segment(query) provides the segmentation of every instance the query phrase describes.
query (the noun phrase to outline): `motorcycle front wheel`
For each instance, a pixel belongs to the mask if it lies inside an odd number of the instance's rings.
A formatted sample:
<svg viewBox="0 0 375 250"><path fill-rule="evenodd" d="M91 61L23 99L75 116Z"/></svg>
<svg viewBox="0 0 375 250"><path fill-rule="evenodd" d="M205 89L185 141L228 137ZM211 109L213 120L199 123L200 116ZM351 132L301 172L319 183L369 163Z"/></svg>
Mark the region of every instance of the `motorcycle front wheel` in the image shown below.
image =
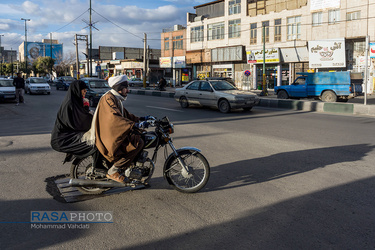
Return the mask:
<svg viewBox="0 0 375 250"><path fill-rule="evenodd" d="M70 173L70 177L76 179L102 180L106 180L105 175L101 176L95 173L94 174L93 164L93 160L92 155L88 157L84 158L74 162L71 166ZM100 194L110 189L111 188L106 188L84 187L76 187L81 193L86 194Z"/></svg>
<svg viewBox="0 0 375 250"><path fill-rule="evenodd" d="M188 173L184 173L183 168L177 158L178 157L172 156L167 163L165 168L164 175L169 184L175 189L181 192L186 193L193 193L197 192L205 186L208 181L210 174L210 169L209 164L205 157L201 153L194 151L187 150L185 151L179 152L179 155L184 162L188 169Z"/></svg>

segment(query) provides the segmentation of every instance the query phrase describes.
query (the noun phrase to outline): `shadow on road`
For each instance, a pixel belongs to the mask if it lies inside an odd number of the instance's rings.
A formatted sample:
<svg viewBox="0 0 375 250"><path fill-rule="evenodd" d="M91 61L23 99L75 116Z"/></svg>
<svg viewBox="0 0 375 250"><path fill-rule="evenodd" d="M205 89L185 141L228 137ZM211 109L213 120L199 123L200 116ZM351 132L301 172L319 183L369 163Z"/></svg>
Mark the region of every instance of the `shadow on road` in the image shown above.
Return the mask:
<svg viewBox="0 0 375 250"><path fill-rule="evenodd" d="M306 195L254 210L248 210L244 215L232 220L214 225L208 225L193 231L180 233L171 237L131 247L124 245L127 249L268 249L373 249L375 245L375 230L374 226L375 220L375 201L373 197L375 190L375 177L343 185Z"/></svg>
<svg viewBox="0 0 375 250"><path fill-rule="evenodd" d="M212 168L211 173L210 181L206 191L221 190L221 189L234 188L273 180L306 172L311 171L315 169L327 167L329 165L339 163L359 161L374 149L375 146L364 144L357 144L359 145L340 146L324 148L288 152L276 154L265 157L230 163L222 165Z"/></svg>
<svg viewBox="0 0 375 250"><path fill-rule="evenodd" d="M78 205L66 204L62 209L61 203L57 203L51 199L32 199L28 200L24 200L0 201L0 227L1 233L0 235L1 249L39 249L47 247L56 246L64 242L67 242L84 236L90 230L66 229L31 229L31 223L26 223L31 221L31 211L76 211L87 210ZM91 229L95 227L90 225Z"/></svg>

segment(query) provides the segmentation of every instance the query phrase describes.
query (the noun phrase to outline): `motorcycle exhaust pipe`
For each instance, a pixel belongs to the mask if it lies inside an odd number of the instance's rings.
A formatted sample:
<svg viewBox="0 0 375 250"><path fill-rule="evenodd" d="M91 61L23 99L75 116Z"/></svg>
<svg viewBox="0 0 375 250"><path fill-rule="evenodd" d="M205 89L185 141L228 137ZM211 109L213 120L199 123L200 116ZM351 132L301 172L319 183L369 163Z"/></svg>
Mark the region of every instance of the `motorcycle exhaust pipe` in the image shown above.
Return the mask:
<svg viewBox="0 0 375 250"><path fill-rule="evenodd" d="M129 184L125 184L116 182L108 181L101 181L82 179L70 179L69 184L70 186L75 187L90 187L105 188L124 187L131 187L131 185Z"/></svg>

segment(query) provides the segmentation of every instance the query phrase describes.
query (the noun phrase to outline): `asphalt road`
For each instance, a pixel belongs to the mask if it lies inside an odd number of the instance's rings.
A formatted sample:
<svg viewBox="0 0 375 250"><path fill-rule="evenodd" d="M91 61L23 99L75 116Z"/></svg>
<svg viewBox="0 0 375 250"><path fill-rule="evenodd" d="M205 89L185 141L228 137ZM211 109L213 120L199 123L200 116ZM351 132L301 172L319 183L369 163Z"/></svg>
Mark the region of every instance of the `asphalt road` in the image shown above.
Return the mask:
<svg viewBox="0 0 375 250"><path fill-rule="evenodd" d="M46 178L69 173L69 165L62 165L64 154L52 151L49 144L50 135L59 106L66 91L52 91L51 95L26 95L26 104L15 107L13 103L0 103L0 243L1 249L69 248L74 249L371 249L375 247L375 201L374 130L375 118L355 116L321 114L308 112L270 109L255 107L252 112L235 111L226 115L212 109L195 107L183 110L172 98L132 95L127 99L128 110L140 116L151 114L160 118L166 114L175 125L174 143L176 147L191 146L200 148L211 165L211 176L206 188L195 194L182 194L170 188L162 176L163 152L159 155L155 173L150 188L102 197L74 203L62 203L53 199L46 189ZM30 223L30 211L113 211L114 224L90 224L88 229L31 229Z"/></svg>

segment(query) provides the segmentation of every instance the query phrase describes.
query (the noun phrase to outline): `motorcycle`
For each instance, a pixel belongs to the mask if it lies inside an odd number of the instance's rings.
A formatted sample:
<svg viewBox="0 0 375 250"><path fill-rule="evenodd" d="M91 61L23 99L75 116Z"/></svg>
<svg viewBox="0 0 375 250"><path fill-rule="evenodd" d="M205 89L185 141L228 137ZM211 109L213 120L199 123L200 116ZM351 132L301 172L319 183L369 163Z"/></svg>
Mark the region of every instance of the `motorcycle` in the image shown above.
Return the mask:
<svg viewBox="0 0 375 250"><path fill-rule="evenodd" d="M135 189L141 187L147 186L154 172L158 150L164 146L169 145L173 152L166 158L163 169L163 175L167 182L176 190L185 193L192 193L197 192L203 188L208 181L210 174L210 168L208 162L199 149L192 147L184 147L176 149L169 134L174 133L174 127L166 116L159 120L153 117L147 121L151 127L155 127L154 131L138 131L144 142L144 148L135 159L130 168L125 171L125 175L132 181L126 184L113 181L107 178L106 174L111 165L97 150L99 157L92 155L82 159L78 156L74 156L70 159L66 157L65 161L73 161L70 171L70 186L76 187L81 193L88 194L99 194L116 187L131 187ZM150 159L146 150L154 148L153 156Z"/></svg>

